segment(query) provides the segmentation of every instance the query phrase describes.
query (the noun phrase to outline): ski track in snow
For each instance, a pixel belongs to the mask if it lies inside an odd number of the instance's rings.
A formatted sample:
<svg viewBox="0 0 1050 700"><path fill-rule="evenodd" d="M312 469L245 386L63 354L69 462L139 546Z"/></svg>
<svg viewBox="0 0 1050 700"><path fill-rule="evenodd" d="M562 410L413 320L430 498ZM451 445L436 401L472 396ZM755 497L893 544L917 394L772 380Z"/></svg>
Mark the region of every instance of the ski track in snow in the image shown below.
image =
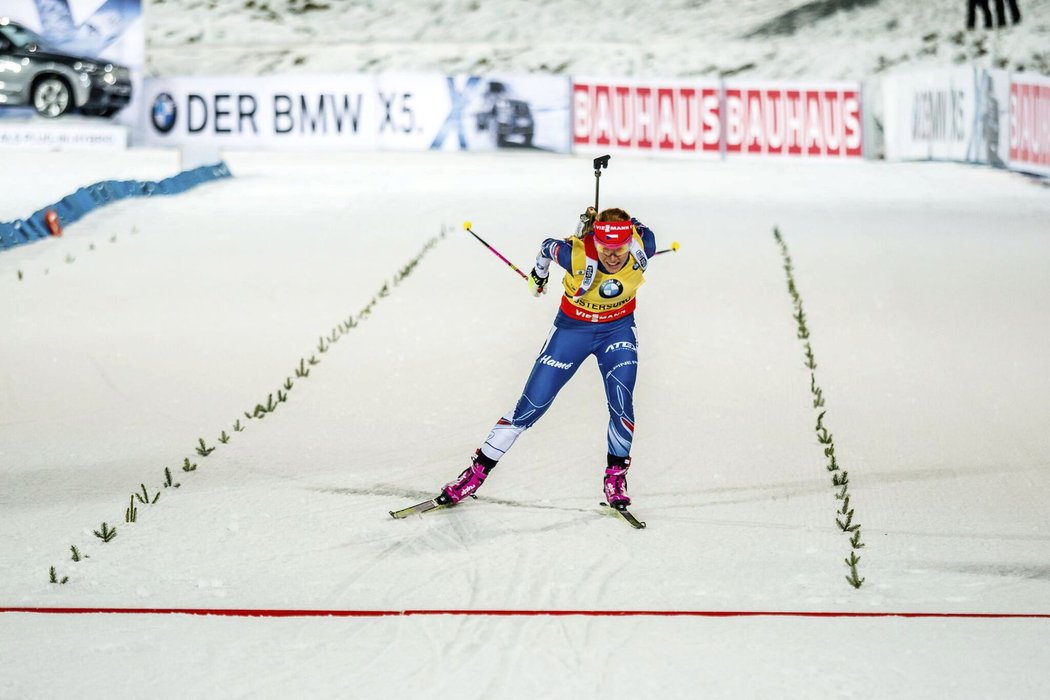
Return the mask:
<svg viewBox="0 0 1050 700"><path fill-rule="evenodd" d="M600 379L588 361L545 416L500 464L474 502L397 522L386 512L436 494L517 396L554 313L554 299L534 300L486 249L452 232L291 390L288 402L203 459L191 452L276 388L331 325L360 309L441 225L467 220L511 260L527 264L541 238L564 231L593 192L589 159L518 154L229 154L235 179L179 198L102 209L62 237L0 254L0 312L13 330L3 337L0 482L5 520L21 537L0 542L0 602L6 605L346 609L828 610L962 612L1047 612L1050 543L1039 495L1050 485L1050 444L1044 432L1047 328L1039 302L1047 293L1046 191L1013 174L934 164L694 163L617 158L602 181L603 201L622 203L682 251L655 262L639 301L641 371L636 396L639 430L630 482L643 532L599 511L606 416ZM618 691L686 698L700 686L713 695L828 696L862 683L868 696L1040 696L1050 690L1037 669L1050 649L1046 621L526 619L240 620L0 615L0 655L21 670L0 680L3 698L66 692L98 697L114 674L131 687L149 678L161 697L226 688L231 696L427 692L438 697L578 697ZM814 414L771 229L776 223L789 238L844 466L863 526L859 592L845 584L847 544L833 522L834 497L813 432ZM130 525L118 521L138 483L157 490L165 465L182 481ZM164 162L164 155L133 152L104 163L70 159L92 180ZM104 546L89 534L105 518L120 534ZM47 672L56 653L72 659L68 677ZM45 582L51 565L72 579L65 587ZM68 544L77 544L91 559L70 563ZM20 190L27 200L51 195L42 186ZM176 468L186 455L200 465L191 475ZM202 672L191 679L170 658Z"/></svg>

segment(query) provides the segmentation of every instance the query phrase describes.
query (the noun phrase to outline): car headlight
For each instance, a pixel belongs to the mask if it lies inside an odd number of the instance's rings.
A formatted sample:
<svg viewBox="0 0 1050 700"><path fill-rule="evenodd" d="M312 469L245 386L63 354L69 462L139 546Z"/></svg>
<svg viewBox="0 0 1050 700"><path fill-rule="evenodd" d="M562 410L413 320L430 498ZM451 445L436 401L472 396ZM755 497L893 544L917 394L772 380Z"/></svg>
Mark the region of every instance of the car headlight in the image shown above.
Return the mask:
<svg viewBox="0 0 1050 700"><path fill-rule="evenodd" d="M109 72L104 75L102 79L105 84L109 85L114 85L116 82L116 77L113 73Z"/></svg>
<svg viewBox="0 0 1050 700"><path fill-rule="evenodd" d="M92 74L100 70L100 66L98 64L81 61L77 61L73 66L74 70L87 73Z"/></svg>

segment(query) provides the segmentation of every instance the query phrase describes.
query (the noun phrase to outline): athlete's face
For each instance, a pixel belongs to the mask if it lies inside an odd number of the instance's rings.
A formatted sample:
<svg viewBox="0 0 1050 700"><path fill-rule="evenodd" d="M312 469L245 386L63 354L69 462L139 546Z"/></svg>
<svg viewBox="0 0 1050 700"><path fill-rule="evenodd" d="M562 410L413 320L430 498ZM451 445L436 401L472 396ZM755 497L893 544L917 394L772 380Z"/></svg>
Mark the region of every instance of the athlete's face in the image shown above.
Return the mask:
<svg viewBox="0 0 1050 700"><path fill-rule="evenodd" d="M616 273L623 267L627 260L629 253L629 248L627 244L614 248L610 248L597 244L596 247L599 260L604 268L611 273Z"/></svg>

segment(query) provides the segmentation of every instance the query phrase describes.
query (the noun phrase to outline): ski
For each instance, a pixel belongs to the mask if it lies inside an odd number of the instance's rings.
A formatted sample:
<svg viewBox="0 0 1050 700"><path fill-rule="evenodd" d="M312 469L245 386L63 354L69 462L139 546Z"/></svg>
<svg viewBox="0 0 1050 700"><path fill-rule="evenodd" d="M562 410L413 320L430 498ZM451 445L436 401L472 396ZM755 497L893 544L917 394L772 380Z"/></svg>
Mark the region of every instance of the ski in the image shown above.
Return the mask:
<svg viewBox="0 0 1050 700"><path fill-rule="evenodd" d="M421 514L435 509L454 505L446 495L443 493L434 498L408 507L397 511L389 511L389 514L396 519L402 519L415 514Z"/></svg>
<svg viewBox="0 0 1050 700"><path fill-rule="evenodd" d="M608 509L613 511L619 515L629 524L636 529L644 529L646 525L645 521L640 521L624 506L612 506L605 502L601 502L600 505Z"/></svg>

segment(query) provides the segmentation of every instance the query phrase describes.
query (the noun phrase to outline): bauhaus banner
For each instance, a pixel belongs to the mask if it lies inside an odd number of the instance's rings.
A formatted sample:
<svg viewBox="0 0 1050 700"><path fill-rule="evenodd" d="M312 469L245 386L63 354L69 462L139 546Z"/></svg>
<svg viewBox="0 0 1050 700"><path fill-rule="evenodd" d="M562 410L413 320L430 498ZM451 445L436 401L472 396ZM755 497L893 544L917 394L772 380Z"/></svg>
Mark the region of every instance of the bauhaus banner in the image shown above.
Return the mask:
<svg viewBox="0 0 1050 700"><path fill-rule="evenodd" d="M1041 174L1050 175L1050 77L1026 76L1015 74L1010 82L1009 107L1009 166L1014 169Z"/></svg>
<svg viewBox="0 0 1050 700"><path fill-rule="evenodd" d="M696 157L769 156L795 158L859 158L862 154L861 90L858 83L828 82L770 82L658 80L629 80L590 78L576 78L573 85L573 141L577 150L590 152L605 151Z"/></svg>

